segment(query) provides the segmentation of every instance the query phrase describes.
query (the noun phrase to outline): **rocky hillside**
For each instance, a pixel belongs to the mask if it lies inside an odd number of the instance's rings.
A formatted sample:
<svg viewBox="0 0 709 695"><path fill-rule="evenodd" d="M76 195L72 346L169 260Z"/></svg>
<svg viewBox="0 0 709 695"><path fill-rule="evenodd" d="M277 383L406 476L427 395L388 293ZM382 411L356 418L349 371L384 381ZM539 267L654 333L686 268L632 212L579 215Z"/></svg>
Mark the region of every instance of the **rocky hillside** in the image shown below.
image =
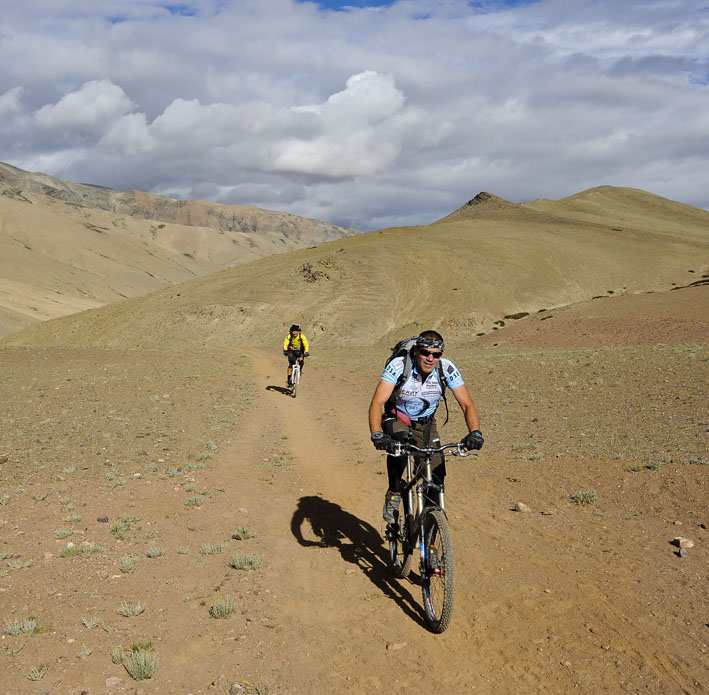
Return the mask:
<svg viewBox="0 0 709 695"><path fill-rule="evenodd" d="M263 210L253 206L215 204L197 200L176 200L137 191L122 192L98 186L73 183L38 173L30 173L0 162L0 337L30 324L134 296L272 254L280 253L351 235L357 231L282 212Z"/></svg>

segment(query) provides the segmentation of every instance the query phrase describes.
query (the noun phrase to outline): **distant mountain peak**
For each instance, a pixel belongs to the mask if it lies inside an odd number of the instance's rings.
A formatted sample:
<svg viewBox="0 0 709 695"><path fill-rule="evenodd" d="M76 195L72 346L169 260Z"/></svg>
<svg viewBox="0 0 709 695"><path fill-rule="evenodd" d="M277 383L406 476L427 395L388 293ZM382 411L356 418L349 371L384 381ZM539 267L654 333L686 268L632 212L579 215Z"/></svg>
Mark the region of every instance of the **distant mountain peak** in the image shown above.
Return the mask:
<svg viewBox="0 0 709 695"><path fill-rule="evenodd" d="M488 192L482 191L464 205L461 209L464 209L468 207L478 206L493 207L514 207L515 204L503 198Z"/></svg>

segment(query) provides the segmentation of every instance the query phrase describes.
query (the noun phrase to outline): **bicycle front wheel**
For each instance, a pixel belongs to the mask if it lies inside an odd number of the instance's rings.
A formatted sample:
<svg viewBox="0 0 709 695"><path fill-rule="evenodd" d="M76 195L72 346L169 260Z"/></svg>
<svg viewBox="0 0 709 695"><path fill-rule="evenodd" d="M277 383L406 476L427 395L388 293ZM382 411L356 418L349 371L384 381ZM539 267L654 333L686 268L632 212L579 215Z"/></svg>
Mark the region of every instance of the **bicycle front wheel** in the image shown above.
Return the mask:
<svg viewBox="0 0 709 695"><path fill-rule="evenodd" d="M427 624L433 632L441 633L447 629L451 620L454 601L454 567L452 543L447 519L441 510L437 509L427 514L424 523L425 558L422 562L421 572L423 600Z"/></svg>
<svg viewBox="0 0 709 695"><path fill-rule="evenodd" d="M410 531L413 527L413 515L410 511L408 495L402 495L396 523L387 525L387 537L389 541L389 549L390 563L397 578L406 578L410 573L413 561L413 547L410 541L411 536Z"/></svg>
<svg viewBox="0 0 709 695"><path fill-rule="evenodd" d="M300 369L294 369L293 372L292 379L291 394L294 399L297 394L297 388L299 383L300 377Z"/></svg>

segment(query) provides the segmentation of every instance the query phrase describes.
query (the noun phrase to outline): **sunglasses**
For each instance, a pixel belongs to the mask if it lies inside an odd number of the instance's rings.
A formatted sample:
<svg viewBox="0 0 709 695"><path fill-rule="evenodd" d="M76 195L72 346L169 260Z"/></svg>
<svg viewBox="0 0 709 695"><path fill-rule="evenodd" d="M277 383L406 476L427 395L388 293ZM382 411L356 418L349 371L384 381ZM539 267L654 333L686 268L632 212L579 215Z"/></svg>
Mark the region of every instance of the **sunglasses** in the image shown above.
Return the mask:
<svg viewBox="0 0 709 695"><path fill-rule="evenodd" d="M435 352L428 350L424 348L419 348L419 352L422 356L426 357L430 356L434 358L435 359L439 359L441 358L443 353L441 352Z"/></svg>

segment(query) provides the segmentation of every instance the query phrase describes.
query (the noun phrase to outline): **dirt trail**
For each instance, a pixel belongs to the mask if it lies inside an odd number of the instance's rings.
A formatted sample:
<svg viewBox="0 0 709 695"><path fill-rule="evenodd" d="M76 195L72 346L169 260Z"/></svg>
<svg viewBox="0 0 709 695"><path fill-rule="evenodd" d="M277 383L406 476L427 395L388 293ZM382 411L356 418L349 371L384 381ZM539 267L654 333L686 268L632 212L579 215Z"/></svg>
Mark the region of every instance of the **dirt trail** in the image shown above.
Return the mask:
<svg viewBox="0 0 709 695"><path fill-rule="evenodd" d="M384 481L376 452L367 446L366 403L334 399L325 373L313 359L307 365L297 400L283 393L284 365L263 353L249 352L259 395L246 429L235 446L242 447L260 431L266 439L282 436L296 463L293 471L280 477L259 501L261 532L271 537L266 584L277 600L279 674L283 683L298 692L371 692L421 686L445 693L620 692L693 693L707 671L677 646L683 627L679 618L663 624L652 612L651 601L632 562L626 564L601 554L599 543L615 544L618 538L603 538L602 521L589 514L576 514L572 520L563 509L528 516L510 511L506 494L495 488L495 465L482 454L477 462L449 466L448 505L456 558L456 604L451 628L442 635L432 635L423 624L419 585L394 579L387 567L380 512ZM669 567L651 591L671 591L683 578ZM638 564L654 559L639 548ZM630 559L636 560L634 548L628 548Z"/></svg>
<svg viewBox="0 0 709 695"><path fill-rule="evenodd" d="M482 414L487 441L478 459L452 460L448 466L447 506L455 553L456 599L451 628L435 636L424 625L419 584L395 579L387 567L381 514L386 462L368 441L366 414L375 379L367 355L358 364L336 355L309 358L297 400L284 390L286 363L279 351L243 351L251 367L232 352L185 356L169 353L11 350L5 353L8 455L0 470L0 620L37 618L38 634L1 634L2 694L225 694L232 683L244 683L243 692L272 695L389 692L394 688L434 690L445 695L474 692L486 695L638 692L652 695L709 693L705 467L678 463L634 471L626 463L576 457L502 458L533 419L522 410L495 410L504 393L490 383ZM111 654L149 643L161 662L154 679L134 682ZM598 502L588 507L571 504L568 494L581 486L598 490ZM210 616L210 607L219 596L231 598L237 610L223 621ZM439 430L447 441L461 437L462 419L453 403L449 425ZM549 392L539 386L514 392L524 405L548 399ZM234 558L250 552L262 561L258 571L238 571ZM680 534L693 538L696 546L682 559L670 541ZM547 416L556 443L575 420ZM140 601L147 610L131 618L117 610L126 601ZM48 669L40 685L26 674L44 663ZM689 376L682 376L673 394L685 400ZM483 382L468 364L473 391L483 394ZM256 534L242 543L233 532L246 525ZM531 506L530 514L512 511L517 499ZM123 537L113 526L130 517ZM646 392L645 382L633 392L640 403ZM82 552L63 556L71 540ZM101 627L89 628L83 618L96 618ZM495 429L496 418L511 426Z"/></svg>

